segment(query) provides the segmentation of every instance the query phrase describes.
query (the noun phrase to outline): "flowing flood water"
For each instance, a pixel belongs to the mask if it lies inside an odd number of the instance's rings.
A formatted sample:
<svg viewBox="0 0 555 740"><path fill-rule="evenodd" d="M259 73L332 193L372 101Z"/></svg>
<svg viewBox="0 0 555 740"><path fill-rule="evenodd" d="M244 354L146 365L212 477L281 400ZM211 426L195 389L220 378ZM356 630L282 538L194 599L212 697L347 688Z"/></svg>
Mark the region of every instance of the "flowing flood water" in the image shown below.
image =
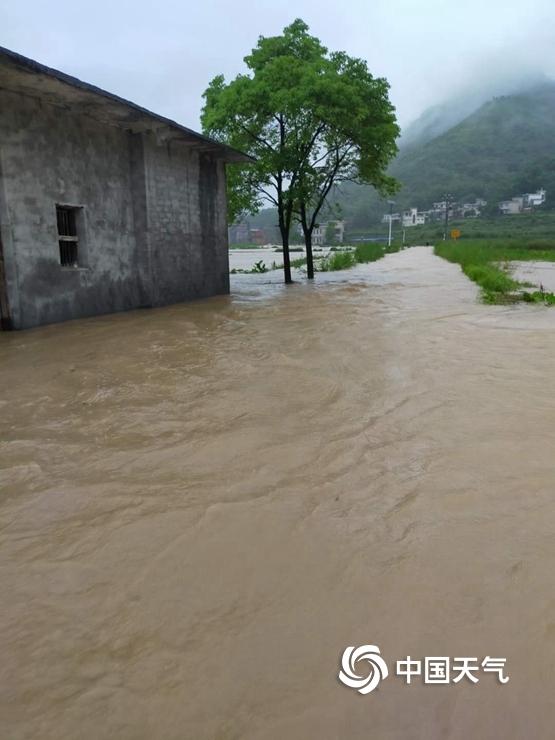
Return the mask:
<svg viewBox="0 0 555 740"><path fill-rule="evenodd" d="M491 307L477 304L477 291L456 266L436 258L428 248L413 248L343 274L327 274L317 286L267 284L268 276L239 276L232 296L162 309L107 316L0 336L0 463L0 586L1 592L0 737L7 740L151 740L365 738L386 739L552 738L554 734L555 598L555 310L536 306ZM480 673L478 684L427 685L395 675L395 661L409 656L504 656L510 681L501 685L494 673ZM341 655L346 646L378 645L391 673L372 694L364 696L337 681Z"/></svg>

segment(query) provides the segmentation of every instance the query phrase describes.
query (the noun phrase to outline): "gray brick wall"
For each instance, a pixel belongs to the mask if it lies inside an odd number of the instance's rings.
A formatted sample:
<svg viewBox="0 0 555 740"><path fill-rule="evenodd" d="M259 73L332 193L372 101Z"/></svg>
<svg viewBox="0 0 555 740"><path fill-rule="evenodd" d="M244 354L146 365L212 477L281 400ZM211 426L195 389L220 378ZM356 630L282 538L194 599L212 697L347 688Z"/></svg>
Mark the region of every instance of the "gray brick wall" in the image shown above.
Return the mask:
<svg viewBox="0 0 555 740"><path fill-rule="evenodd" d="M224 163L200 154L180 141L158 142L153 134L136 134L60 108L33 97L0 90L0 224L12 318L15 329L148 305L160 305L229 291ZM83 206L84 237L79 245L85 262L82 269L64 268L60 266L55 203Z"/></svg>

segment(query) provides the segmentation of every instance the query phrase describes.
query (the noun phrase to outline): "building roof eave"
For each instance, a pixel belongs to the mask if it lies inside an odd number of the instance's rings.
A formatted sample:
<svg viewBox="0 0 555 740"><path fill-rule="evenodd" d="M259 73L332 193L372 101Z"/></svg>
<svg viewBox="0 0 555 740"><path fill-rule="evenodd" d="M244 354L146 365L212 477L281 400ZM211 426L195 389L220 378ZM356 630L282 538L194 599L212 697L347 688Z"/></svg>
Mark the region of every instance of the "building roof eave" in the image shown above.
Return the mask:
<svg viewBox="0 0 555 740"><path fill-rule="evenodd" d="M91 114L95 114L107 122L134 131L156 131L164 130L168 138L179 139L202 151L210 153L228 163L252 163L257 161L250 156L225 144L180 124L121 97L58 70L49 67L6 48L0 46L0 87L25 94L45 97L55 104L78 108Z"/></svg>

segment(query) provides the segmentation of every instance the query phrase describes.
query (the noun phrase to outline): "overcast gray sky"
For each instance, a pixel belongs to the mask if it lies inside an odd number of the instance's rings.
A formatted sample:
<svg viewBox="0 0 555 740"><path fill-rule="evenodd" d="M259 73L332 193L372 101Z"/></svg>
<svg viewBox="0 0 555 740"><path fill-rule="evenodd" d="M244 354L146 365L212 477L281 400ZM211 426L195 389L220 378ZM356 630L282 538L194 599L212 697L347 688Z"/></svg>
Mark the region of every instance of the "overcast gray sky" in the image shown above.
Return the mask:
<svg viewBox="0 0 555 740"><path fill-rule="evenodd" d="M555 0L420 0L348 0L331 3L313 0L299 0L288 5L284 2L203 0L194 3L164 0L153 3L137 0L82 2L78 0L59 0L55 3L33 0L17 3L0 0L0 44L120 95L198 130L203 91L212 77L223 72L227 79L244 70L242 59L256 42L258 35L274 35L295 18L300 16L329 48L365 58L373 74L389 78L392 98L402 125L406 125L430 105L461 93L466 87L488 85L494 79L499 93L510 87L513 78L540 71L555 77Z"/></svg>

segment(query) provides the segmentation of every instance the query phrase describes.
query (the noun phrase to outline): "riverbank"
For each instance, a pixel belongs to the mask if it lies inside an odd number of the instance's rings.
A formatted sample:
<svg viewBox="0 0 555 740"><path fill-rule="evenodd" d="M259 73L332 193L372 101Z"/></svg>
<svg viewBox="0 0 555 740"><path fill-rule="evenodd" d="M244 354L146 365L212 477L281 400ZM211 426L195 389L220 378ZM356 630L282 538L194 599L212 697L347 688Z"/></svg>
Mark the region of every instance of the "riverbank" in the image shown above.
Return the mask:
<svg viewBox="0 0 555 740"><path fill-rule="evenodd" d="M503 304L521 301L551 305L555 304L555 295L539 280L535 281L518 279L518 273L522 274L522 264L528 261L536 265L536 274L541 274L541 264L555 262L555 242L548 240L497 239L495 240L467 240L439 242L435 248L435 254L451 262L459 264L465 275L480 286L482 300L487 303L496 304Z"/></svg>

